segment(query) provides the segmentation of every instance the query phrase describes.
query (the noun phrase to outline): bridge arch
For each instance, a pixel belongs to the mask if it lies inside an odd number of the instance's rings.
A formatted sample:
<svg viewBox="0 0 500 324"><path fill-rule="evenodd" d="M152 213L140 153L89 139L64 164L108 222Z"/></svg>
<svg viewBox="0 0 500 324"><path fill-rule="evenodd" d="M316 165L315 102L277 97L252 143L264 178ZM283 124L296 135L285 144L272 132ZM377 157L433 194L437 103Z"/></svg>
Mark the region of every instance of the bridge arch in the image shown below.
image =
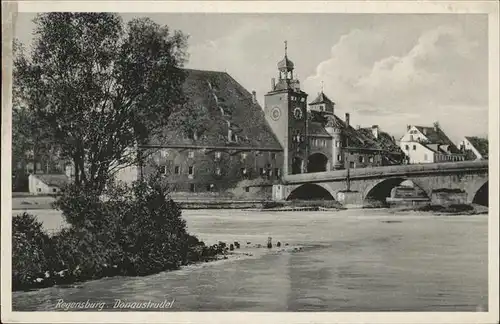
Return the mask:
<svg viewBox="0 0 500 324"><path fill-rule="evenodd" d="M335 194L329 186L325 184L318 184L308 183L299 186L290 192L286 200L335 200Z"/></svg>
<svg viewBox="0 0 500 324"><path fill-rule="evenodd" d="M327 171L328 157L322 153L317 152L312 154L308 157L307 170L308 173L321 172Z"/></svg>
<svg viewBox="0 0 500 324"><path fill-rule="evenodd" d="M472 193L473 194L472 203L481 205L486 206L488 206L489 201L489 185L488 181L484 182L479 189Z"/></svg>
<svg viewBox="0 0 500 324"><path fill-rule="evenodd" d="M363 197L365 205L366 204L386 205L386 198L391 196L391 193L393 189L399 186L407 188L410 192L408 193L420 198L429 198L429 191L419 183L413 179L401 177L393 177L381 180L369 186L365 189Z"/></svg>

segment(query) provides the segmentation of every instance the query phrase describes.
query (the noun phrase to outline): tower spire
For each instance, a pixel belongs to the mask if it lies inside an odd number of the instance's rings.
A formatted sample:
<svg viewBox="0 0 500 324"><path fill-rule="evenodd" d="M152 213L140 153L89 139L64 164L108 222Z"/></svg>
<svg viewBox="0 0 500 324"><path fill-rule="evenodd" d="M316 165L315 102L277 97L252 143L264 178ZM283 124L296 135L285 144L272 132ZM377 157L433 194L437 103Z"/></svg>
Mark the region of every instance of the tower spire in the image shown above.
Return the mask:
<svg viewBox="0 0 500 324"><path fill-rule="evenodd" d="M324 82L322 79L321 84L321 93L325 92L324 91Z"/></svg>
<svg viewBox="0 0 500 324"><path fill-rule="evenodd" d="M285 57L287 57L287 42L285 39L284 43L285 47Z"/></svg>

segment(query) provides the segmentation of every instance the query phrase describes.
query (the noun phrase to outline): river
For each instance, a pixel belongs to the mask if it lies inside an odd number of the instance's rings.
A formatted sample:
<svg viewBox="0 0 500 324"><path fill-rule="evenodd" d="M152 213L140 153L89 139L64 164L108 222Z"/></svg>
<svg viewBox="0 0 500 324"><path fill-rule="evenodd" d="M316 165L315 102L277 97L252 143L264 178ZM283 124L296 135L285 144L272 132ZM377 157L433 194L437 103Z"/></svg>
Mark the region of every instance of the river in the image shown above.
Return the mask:
<svg viewBox="0 0 500 324"><path fill-rule="evenodd" d="M464 311L488 310L488 215L462 216L440 216L411 212L394 212L384 209L359 209L327 212L266 212L231 210L188 210L182 211L190 232L209 243L240 241L242 251L250 251L253 256L188 266L176 271L161 273L145 277L114 277L81 283L71 288L51 287L34 291L13 293L13 311L45 311L62 310L54 307L61 298L64 302L97 301L106 302L106 310L117 310L112 307L117 299L128 302L160 302L164 300L175 301L167 311ZM251 248L246 247L259 243L265 245L270 235L275 243L304 246L303 250L294 252ZM39 210L40 218L51 227L57 225L58 212Z"/></svg>

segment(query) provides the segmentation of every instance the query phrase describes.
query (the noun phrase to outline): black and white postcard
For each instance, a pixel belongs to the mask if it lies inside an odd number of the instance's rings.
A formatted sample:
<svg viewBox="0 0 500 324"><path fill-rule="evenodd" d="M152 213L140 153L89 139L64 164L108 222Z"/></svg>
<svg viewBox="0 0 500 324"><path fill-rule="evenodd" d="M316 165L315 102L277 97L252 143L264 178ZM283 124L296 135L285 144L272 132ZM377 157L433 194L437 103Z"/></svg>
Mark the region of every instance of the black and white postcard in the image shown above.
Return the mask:
<svg viewBox="0 0 500 324"><path fill-rule="evenodd" d="M499 2L331 1L121 1L109 2L19 1L2 4L2 322L45 323L69 322L226 323L498 323L498 133Z"/></svg>

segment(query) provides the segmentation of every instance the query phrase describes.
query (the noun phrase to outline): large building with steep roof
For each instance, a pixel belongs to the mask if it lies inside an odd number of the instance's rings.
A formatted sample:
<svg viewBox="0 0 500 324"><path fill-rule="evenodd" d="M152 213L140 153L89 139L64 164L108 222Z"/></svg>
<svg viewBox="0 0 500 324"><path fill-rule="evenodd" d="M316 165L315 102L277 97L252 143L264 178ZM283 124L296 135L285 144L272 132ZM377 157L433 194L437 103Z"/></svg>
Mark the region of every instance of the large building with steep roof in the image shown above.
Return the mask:
<svg viewBox="0 0 500 324"><path fill-rule="evenodd" d="M400 149L406 154L408 163L414 164L423 163L433 163L459 161L465 160L465 156L448 137L436 122L432 127L409 125L407 125L407 133L400 139Z"/></svg>
<svg viewBox="0 0 500 324"><path fill-rule="evenodd" d="M154 138L147 144L140 147L143 153L147 157L141 167L132 167L124 169L118 176L119 180L130 181L142 176L159 172L173 187L173 191L200 194L226 193L241 197L252 197L264 190L270 191L272 184L277 182L282 172L283 158L283 150L276 136L266 122L263 110L257 102L255 93L250 93L227 73L221 72L186 69L186 77L183 87L187 102L184 108L172 116L175 120L185 118L181 123L172 122L171 126L165 129L162 135Z"/></svg>

